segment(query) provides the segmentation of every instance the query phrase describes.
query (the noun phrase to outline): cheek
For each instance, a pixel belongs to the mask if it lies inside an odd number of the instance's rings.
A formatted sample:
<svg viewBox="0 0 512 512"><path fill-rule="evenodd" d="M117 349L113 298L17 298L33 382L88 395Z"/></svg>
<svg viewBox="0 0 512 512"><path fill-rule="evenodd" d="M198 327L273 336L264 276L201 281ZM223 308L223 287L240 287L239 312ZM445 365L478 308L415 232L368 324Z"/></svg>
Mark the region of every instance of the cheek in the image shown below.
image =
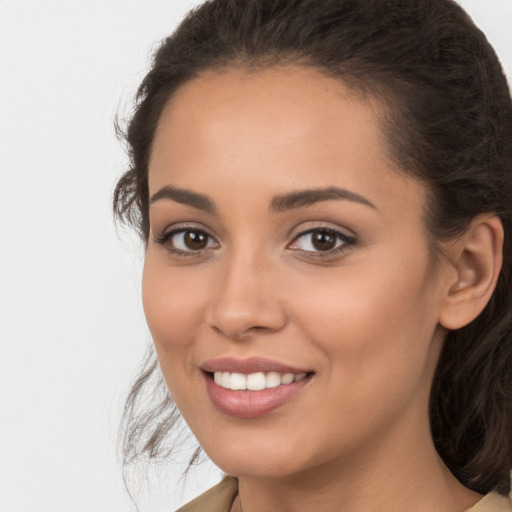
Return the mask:
<svg viewBox="0 0 512 512"><path fill-rule="evenodd" d="M194 387L190 385L190 375L194 375L197 380L201 376L196 370L193 357L195 342L200 335L201 326L198 321L204 308L203 304L205 296L204 289L195 285L202 282L201 278L195 279L190 277L190 271L183 269L170 267L148 252L145 260L142 283L142 294L144 311L163 375L174 400L180 410L187 410L190 418L194 417L190 410L191 405L196 403L193 393Z"/></svg>
<svg viewBox="0 0 512 512"><path fill-rule="evenodd" d="M384 372L388 379L401 372L405 373L414 368L419 372L425 363L434 331L437 324L435 313L435 294L430 292L428 265L428 260L424 257L413 260L396 258L383 259L358 270L357 265L338 269L337 274L326 276L322 283L305 293L307 283L303 282L304 290L295 290L295 296L304 296L301 312L296 315L304 331L309 331L309 336L321 350L338 363L333 369L341 368L344 375L360 378L364 374L369 381L382 378Z"/></svg>
<svg viewBox="0 0 512 512"><path fill-rule="evenodd" d="M176 353L186 351L194 338L198 327L197 317L201 314L205 294L204 289L193 284L202 282L200 275L197 279L191 279L188 270L173 269L148 252L145 260L142 283L142 294L145 316L156 348L159 353L167 352Z"/></svg>
<svg viewBox="0 0 512 512"><path fill-rule="evenodd" d="M330 396L325 417L335 432L337 422L351 420L351 425L355 426L353 442L364 428L372 429L377 424L388 424L410 405L416 402L420 410L428 402L429 390L438 355L439 347L432 342L437 323L433 314L435 295L426 292L428 279L425 268L418 264L423 273L409 264L405 265L367 267L364 272L340 272L339 279L326 280L319 293L302 294L304 298L302 312L300 316L301 328L322 355L324 372L319 376L325 384L326 398ZM332 403L336 404L337 414L331 414Z"/></svg>

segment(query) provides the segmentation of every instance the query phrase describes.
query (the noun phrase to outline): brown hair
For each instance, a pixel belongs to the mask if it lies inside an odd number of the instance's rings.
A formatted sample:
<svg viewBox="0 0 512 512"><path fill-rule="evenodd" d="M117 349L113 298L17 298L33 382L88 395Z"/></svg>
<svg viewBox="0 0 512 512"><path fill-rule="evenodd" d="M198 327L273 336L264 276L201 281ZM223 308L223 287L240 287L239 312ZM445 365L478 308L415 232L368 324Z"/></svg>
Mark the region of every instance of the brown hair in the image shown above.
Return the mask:
<svg viewBox="0 0 512 512"><path fill-rule="evenodd" d="M495 292L483 313L472 324L448 334L431 391L430 417L433 437L440 456L464 485L483 494L495 488L502 493L508 493L512 463L512 288L511 284L512 242L512 105L509 90L496 54L483 34L460 7L452 0L210 0L190 12L174 33L164 41L155 54L151 69L138 90L135 109L125 133L131 165L116 186L113 206L117 217L132 224L146 242L149 230L148 211L148 162L155 129L163 107L179 86L205 71L238 65L253 69L289 63L311 66L381 100L387 111L384 132L400 169L422 179L430 193L426 217L433 240L446 240L463 232L472 218L481 213L494 213L501 218L505 231L504 264ZM141 396L154 380L161 390L164 385L153 352L127 399L124 428L124 454L126 464L143 455L153 458L169 455L172 444L165 444L180 417L167 390L147 406Z"/></svg>

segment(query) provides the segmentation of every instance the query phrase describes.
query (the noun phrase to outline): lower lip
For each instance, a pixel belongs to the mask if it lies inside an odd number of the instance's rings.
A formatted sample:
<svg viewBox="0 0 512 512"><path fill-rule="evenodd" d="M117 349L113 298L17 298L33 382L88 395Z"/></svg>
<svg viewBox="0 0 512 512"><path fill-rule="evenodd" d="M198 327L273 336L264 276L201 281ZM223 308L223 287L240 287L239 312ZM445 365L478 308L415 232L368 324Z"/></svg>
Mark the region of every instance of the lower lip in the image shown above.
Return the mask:
<svg viewBox="0 0 512 512"><path fill-rule="evenodd" d="M252 391L232 390L224 388L215 383L209 374L204 374L206 385L208 395L214 406L222 412L228 415L244 419L253 418L265 415L289 402L310 382L312 374L307 376L301 380L290 384L282 385L272 388L268 388L258 391Z"/></svg>

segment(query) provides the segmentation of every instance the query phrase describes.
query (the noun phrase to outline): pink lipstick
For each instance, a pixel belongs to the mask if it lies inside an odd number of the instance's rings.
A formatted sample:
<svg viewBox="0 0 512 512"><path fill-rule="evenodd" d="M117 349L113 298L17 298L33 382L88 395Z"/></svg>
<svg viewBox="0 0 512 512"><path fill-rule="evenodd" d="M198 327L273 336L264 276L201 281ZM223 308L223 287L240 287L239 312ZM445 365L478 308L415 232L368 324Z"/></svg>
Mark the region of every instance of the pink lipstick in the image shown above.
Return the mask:
<svg viewBox="0 0 512 512"><path fill-rule="evenodd" d="M201 367L203 371L207 392L214 406L222 412L229 415L241 418L252 418L264 415L289 402L310 382L313 372L304 368L299 368L264 358L237 359L231 358L218 358L204 363Z"/></svg>

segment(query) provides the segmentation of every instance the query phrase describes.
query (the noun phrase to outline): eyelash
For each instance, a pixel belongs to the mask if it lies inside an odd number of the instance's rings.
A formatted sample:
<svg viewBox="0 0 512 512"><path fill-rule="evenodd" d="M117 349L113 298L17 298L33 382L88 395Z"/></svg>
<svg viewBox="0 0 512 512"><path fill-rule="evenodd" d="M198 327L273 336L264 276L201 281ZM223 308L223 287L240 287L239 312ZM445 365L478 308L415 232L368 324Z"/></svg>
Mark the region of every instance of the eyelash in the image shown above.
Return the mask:
<svg viewBox="0 0 512 512"><path fill-rule="evenodd" d="M212 250L211 246L203 249L196 250L190 249L187 251L181 249L177 249L171 242L173 237L181 233L186 234L187 232L194 233L206 236L210 240L214 240L214 237L209 234L206 230L191 226L181 226L181 227L173 229L169 231L165 231L153 240L158 244L165 246L168 252L179 257L196 257Z"/></svg>
<svg viewBox="0 0 512 512"><path fill-rule="evenodd" d="M296 249L292 249L303 253L315 258L321 258L330 257L341 254L357 243L356 238L329 227L323 227L319 226L301 232L294 237L292 241L287 247L288 249L295 244L301 239L309 235L310 236L316 233L322 233L336 238L336 244L341 243L333 248L325 251L319 250L315 251ZM191 249L187 250L178 249L169 243L173 237L179 234L194 233L205 236L210 240L215 240L207 231L199 228L183 226L163 233L154 239L154 242L167 247L168 252L179 257L195 257L203 255L206 252L210 252L220 246L216 240L217 247L206 247L202 249L195 250Z"/></svg>
<svg viewBox="0 0 512 512"><path fill-rule="evenodd" d="M324 251L318 250L314 251L303 251L302 253L315 258L332 257L343 253L356 243L355 237L346 234L342 232L329 227L315 227L298 234L288 246L289 247L297 243L301 239L307 236L310 236L316 233L331 236L335 238L335 243L337 244L334 248ZM309 245L313 245L311 241ZM293 249L300 251L300 249Z"/></svg>

